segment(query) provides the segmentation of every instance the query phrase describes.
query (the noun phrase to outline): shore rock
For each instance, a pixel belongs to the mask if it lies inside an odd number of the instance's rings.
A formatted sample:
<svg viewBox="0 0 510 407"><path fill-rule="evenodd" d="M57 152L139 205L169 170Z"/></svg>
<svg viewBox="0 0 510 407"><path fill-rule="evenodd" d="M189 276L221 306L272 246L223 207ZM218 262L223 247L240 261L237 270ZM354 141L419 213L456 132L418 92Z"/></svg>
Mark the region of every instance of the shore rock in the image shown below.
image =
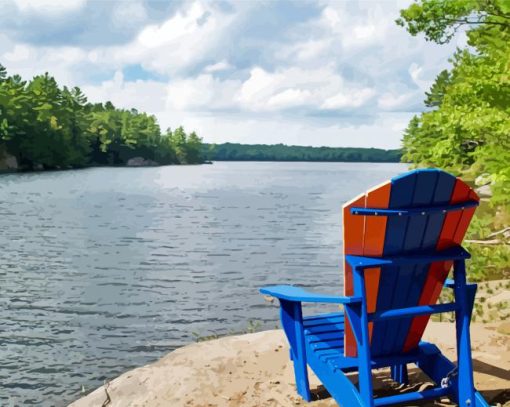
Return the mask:
<svg viewBox="0 0 510 407"><path fill-rule="evenodd" d="M131 167L155 166L159 165L159 163L149 159L145 159L142 157L133 157L127 161L126 166Z"/></svg>
<svg viewBox="0 0 510 407"><path fill-rule="evenodd" d="M223 338L189 345L173 351L154 363L127 372L74 403L69 407L87 407L106 405L110 407L144 406L149 407L161 406L184 407L214 406L293 407L297 405L316 407L330 407L337 406L336 402L326 394L315 375L310 372L310 386L317 399L309 404L302 401L295 390L292 362L290 361L287 342L282 331L274 330ZM506 391L510 386L510 336L497 332L498 325L472 323L471 332L476 386L485 396L491 405L499 404L510 407L510 396ZM430 322L424 337L437 344L448 357L455 359L455 331L453 323ZM427 385L428 379L415 368L410 370L409 376L412 384L407 388L401 388L389 379L388 369L374 371L374 388L377 396L391 388L397 393ZM448 401L439 405L453 406ZM438 404L428 403L420 406L433 406Z"/></svg>
<svg viewBox="0 0 510 407"><path fill-rule="evenodd" d="M18 169L18 163L16 157L7 153L1 153L0 151L0 171L14 171Z"/></svg>
<svg viewBox="0 0 510 407"><path fill-rule="evenodd" d="M487 173L483 173L477 177L476 178L474 182L476 186L482 186L486 185L491 184L492 180L491 178L491 174Z"/></svg>
<svg viewBox="0 0 510 407"><path fill-rule="evenodd" d="M493 193L492 194L492 189L490 184L488 184L479 187L475 189L476 193L481 197L492 197Z"/></svg>

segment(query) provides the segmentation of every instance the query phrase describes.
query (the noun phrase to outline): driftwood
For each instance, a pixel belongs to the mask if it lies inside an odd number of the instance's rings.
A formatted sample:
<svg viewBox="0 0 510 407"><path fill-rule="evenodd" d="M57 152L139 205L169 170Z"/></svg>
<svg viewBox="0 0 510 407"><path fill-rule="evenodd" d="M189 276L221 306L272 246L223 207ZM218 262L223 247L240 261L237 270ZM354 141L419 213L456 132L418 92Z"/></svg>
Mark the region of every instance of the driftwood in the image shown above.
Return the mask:
<svg viewBox="0 0 510 407"><path fill-rule="evenodd" d="M492 233L487 236L487 239L480 239L466 240L467 243L486 245L509 244L509 242L504 239L510 240L510 227L506 227L498 231ZM495 237L502 235L502 239L498 238L494 239Z"/></svg>
<svg viewBox="0 0 510 407"><path fill-rule="evenodd" d="M505 227L505 228L499 231L494 232L489 235L488 238L489 238L502 234L506 234L504 233L509 232L510 234L510 227ZM506 238L506 235L505 236Z"/></svg>
<svg viewBox="0 0 510 407"><path fill-rule="evenodd" d="M472 240L468 239L464 241L467 243L477 244L486 245L495 245L503 243L505 243L498 239L486 240Z"/></svg>

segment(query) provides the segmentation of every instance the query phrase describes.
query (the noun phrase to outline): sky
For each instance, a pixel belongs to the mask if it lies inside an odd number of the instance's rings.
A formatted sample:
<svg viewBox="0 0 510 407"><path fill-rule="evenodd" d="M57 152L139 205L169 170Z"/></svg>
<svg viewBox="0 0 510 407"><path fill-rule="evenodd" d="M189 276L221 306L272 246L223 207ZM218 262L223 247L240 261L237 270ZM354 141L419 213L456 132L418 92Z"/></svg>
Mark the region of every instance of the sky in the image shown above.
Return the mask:
<svg viewBox="0 0 510 407"><path fill-rule="evenodd" d="M184 126L187 131L195 131L208 143L228 142L348 147L398 148L405 128L413 115L424 110L424 95L439 72L449 66L448 60L457 46L465 46L465 37L459 35L451 44L439 45L428 42L421 36L413 37L395 23L399 10L409 5L410 1L351 1L305 0L237 1L67 0L0 0L0 61L11 74L17 73L26 79L48 71L61 85L79 86L93 103L110 100L117 107L138 109L155 115L163 129Z"/></svg>

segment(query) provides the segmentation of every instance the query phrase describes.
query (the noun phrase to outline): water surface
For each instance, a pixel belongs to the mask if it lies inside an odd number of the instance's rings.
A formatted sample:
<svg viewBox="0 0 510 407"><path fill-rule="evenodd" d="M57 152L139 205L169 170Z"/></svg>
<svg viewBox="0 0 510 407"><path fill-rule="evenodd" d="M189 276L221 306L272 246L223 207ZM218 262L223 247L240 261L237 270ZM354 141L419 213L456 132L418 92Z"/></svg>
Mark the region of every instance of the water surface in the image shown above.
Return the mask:
<svg viewBox="0 0 510 407"><path fill-rule="evenodd" d="M406 169L399 164L217 162L213 165L146 168L97 168L73 171L1 175L0 180L0 405L63 406L80 396L82 387L89 391L130 368L151 362L168 352L193 340L193 332L199 335L221 334L246 330L250 321L257 321L261 328L275 328L279 313L258 294L259 286L276 283L295 283L329 293L341 293L341 205L366 189Z"/></svg>

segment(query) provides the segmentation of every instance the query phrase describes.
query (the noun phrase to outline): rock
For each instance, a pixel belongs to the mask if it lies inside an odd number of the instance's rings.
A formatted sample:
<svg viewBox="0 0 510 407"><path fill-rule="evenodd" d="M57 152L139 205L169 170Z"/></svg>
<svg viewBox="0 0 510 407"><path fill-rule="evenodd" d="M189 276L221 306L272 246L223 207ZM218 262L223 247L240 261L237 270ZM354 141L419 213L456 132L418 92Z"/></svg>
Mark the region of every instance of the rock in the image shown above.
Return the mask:
<svg viewBox="0 0 510 407"><path fill-rule="evenodd" d="M492 190L491 185L487 184L479 187L475 189L476 193L481 197L492 197Z"/></svg>
<svg viewBox="0 0 510 407"><path fill-rule="evenodd" d="M4 153L0 152L0 171L13 171L18 169L18 163L16 157L7 153Z"/></svg>
<svg viewBox="0 0 510 407"><path fill-rule="evenodd" d="M487 173L484 173L482 174L476 178L474 182L476 186L482 186L487 185L492 183L492 179L491 174Z"/></svg>
<svg viewBox="0 0 510 407"><path fill-rule="evenodd" d="M159 165L159 163L149 159L145 159L142 157L133 157L127 161L126 166L131 167L155 166Z"/></svg>
<svg viewBox="0 0 510 407"><path fill-rule="evenodd" d="M44 166L41 164L33 164L33 170L36 171L40 171L44 170Z"/></svg>
<svg viewBox="0 0 510 407"><path fill-rule="evenodd" d="M287 341L282 331L274 330L244 335L227 337L188 345L163 356L160 360L125 373L71 404L70 407L95 407L103 405L109 407L142 406L146 407L237 406L270 406L289 407L300 405L296 392L292 362L289 358ZM510 367L510 337L496 332L494 326L471 323L472 349L480 349L473 356L484 370L475 369L474 374L478 389L493 399L506 400L505 392L509 384L504 375ZM446 356L455 358L455 325L450 323L430 322L424 338L433 342L446 351ZM377 396L386 395L395 388L389 386L388 370L374 373L374 389ZM409 373L413 386L406 389L430 388L429 378L412 368ZM312 372L309 377L311 387L316 395L324 394L324 390L316 376ZM331 407L337 404L325 395L311 403L315 407ZM281 348L287 351L274 353L274 349ZM422 405L432 407L435 403Z"/></svg>

